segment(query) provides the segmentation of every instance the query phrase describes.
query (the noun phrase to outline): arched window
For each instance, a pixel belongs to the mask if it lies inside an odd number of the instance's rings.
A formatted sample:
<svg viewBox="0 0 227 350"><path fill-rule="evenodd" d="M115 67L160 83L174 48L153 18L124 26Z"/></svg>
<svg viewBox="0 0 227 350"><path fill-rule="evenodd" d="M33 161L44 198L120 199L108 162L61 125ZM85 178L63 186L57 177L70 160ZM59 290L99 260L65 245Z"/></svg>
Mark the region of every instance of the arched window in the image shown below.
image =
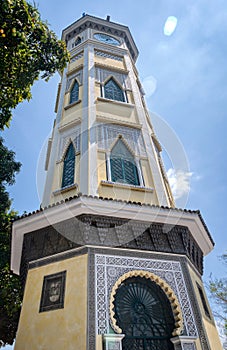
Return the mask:
<svg viewBox="0 0 227 350"><path fill-rule="evenodd" d="M113 148L110 157L111 179L111 181L115 182L126 183L134 185L140 185L139 180L138 171L133 156L130 152L125 145L122 140L119 139Z"/></svg>
<svg viewBox="0 0 227 350"><path fill-rule="evenodd" d="M112 78L108 80L104 86L104 97L108 99L124 102L125 102L125 99L124 94L122 90L119 85L115 82L113 78Z"/></svg>
<svg viewBox="0 0 227 350"><path fill-rule="evenodd" d="M80 41L82 41L80 37L76 37L78 38L76 39L74 45L76 46L82 42Z"/></svg>
<svg viewBox="0 0 227 350"><path fill-rule="evenodd" d="M131 349L150 350L158 349L163 350L173 350L174 346L170 339L175 326L175 322L170 302L165 294L159 285L147 278L137 276L139 277L131 277L127 279L121 284L117 290L114 302L114 312L117 326L121 328L123 333L125 336L122 342L122 349L125 350Z"/></svg>
<svg viewBox="0 0 227 350"><path fill-rule="evenodd" d="M70 143L64 159L63 171L62 184L62 188L74 184L74 180L75 164L75 151L74 147L72 143Z"/></svg>
<svg viewBox="0 0 227 350"><path fill-rule="evenodd" d="M75 81L70 92L70 104L78 101L79 99L79 85L77 81L75 79Z"/></svg>

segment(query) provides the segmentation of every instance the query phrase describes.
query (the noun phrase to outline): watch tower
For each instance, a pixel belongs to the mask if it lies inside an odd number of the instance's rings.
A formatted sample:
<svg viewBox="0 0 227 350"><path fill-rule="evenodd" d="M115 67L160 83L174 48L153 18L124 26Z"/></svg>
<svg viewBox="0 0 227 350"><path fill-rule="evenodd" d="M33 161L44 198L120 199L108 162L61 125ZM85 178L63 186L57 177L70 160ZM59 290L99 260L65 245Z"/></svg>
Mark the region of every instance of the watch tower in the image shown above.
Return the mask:
<svg viewBox="0 0 227 350"><path fill-rule="evenodd" d="M85 15L63 31L62 38L71 54L71 60L61 77L55 107L56 117L51 137L48 143L46 162L47 175L43 198L40 210L22 217L13 223L12 255L11 269L22 276L25 287L23 304L16 342L15 350L55 349L59 347L66 349L113 350L117 349L166 350L217 350L221 348L211 311L208 304L201 279L203 268L203 257L212 250L214 243L199 212L176 208L160 155L161 147L154 132L144 100L144 94L135 65L138 51L128 27L110 21L109 15L106 20Z"/></svg>

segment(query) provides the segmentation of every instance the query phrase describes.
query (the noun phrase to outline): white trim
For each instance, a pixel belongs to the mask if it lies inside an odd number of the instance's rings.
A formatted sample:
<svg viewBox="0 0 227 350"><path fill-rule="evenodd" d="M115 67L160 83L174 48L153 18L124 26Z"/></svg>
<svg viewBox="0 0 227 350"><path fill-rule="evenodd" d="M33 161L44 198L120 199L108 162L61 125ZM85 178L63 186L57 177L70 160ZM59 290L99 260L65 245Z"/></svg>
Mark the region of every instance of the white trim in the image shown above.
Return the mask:
<svg viewBox="0 0 227 350"><path fill-rule="evenodd" d="M140 159L137 157L135 157L136 165L138 173L140 185L142 187L144 187L145 183L144 185L143 175L142 177L142 171L140 163Z"/></svg>
<svg viewBox="0 0 227 350"><path fill-rule="evenodd" d="M112 180L111 173L110 157L110 151L106 151L108 152L105 152L106 156L106 163L107 167L106 165L107 171L107 181L111 181Z"/></svg>
<svg viewBox="0 0 227 350"><path fill-rule="evenodd" d="M146 187L142 185L135 185L127 183L121 182L117 182L111 181L101 180L101 185L103 185L115 187L124 188L132 190L136 190L140 191L153 193L154 192L154 188Z"/></svg>
<svg viewBox="0 0 227 350"><path fill-rule="evenodd" d="M201 249L204 255L207 255L213 248L213 244L198 213L194 212L188 212L181 210L164 208L153 206L128 203L123 201L107 200L91 197L82 196L52 207L21 219L14 222L12 230L12 243L11 266L12 272L19 274L20 264L24 234L55 224L82 214L104 215L112 217L124 218L146 222L159 222L171 225L180 225L188 227L192 235Z"/></svg>

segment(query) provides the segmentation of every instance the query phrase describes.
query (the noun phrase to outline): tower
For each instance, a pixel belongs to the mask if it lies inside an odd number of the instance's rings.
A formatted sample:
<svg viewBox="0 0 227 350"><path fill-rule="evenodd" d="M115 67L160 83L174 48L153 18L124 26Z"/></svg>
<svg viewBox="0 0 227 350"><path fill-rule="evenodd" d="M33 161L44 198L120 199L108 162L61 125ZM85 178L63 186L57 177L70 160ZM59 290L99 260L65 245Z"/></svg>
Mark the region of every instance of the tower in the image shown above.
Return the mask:
<svg viewBox="0 0 227 350"><path fill-rule="evenodd" d="M138 51L128 27L110 21L109 15L106 20L86 15L62 31L62 39L66 41L72 60L61 76L56 103L56 118L47 150L46 165L47 175L41 209L23 216L13 224L12 254L11 268L14 272L21 275L25 285L24 298L15 349L77 349L102 350L126 349L200 350L221 349L220 343L201 279L203 268L203 257L212 250L214 243L199 212L175 208L169 184L160 157L161 147L154 132L144 101L142 88L135 65Z"/></svg>

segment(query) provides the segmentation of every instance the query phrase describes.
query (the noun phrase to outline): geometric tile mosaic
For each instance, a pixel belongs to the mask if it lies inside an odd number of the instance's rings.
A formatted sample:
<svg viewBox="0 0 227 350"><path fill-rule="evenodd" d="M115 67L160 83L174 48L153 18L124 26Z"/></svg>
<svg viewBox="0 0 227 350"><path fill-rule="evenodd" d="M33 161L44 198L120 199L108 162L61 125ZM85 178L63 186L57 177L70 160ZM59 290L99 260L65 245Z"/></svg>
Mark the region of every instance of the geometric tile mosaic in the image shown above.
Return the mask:
<svg viewBox="0 0 227 350"><path fill-rule="evenodd" d="M195 321L186 287L184 280L180 262L176 261L170 261L150 259L117 256L113 255L95 254L95 293L96 303L95 301L96 309L96 332L99 334L106 334L110 332L109 300L112 288L118 279L124 274L133 270L142 270L151 272L160 277L172 288L177 297L180 304L183 316L184 326L184 335L197 337L198 333L196 328Z"/></svg>

